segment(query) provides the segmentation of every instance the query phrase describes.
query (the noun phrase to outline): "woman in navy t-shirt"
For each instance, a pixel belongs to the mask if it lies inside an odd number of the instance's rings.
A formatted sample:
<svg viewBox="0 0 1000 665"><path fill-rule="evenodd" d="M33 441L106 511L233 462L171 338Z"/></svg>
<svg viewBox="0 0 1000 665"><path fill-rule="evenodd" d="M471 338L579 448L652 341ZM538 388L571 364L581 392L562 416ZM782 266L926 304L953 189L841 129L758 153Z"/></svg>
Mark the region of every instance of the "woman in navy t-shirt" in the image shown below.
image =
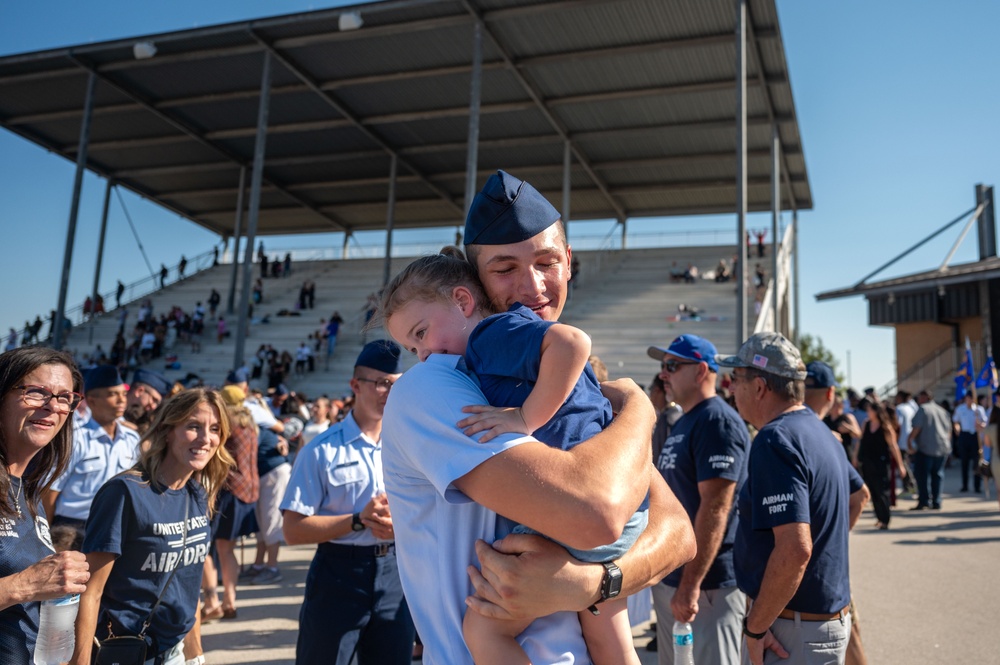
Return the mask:
<svg viewBox="0 0 1000 665"><path fill-rule="evenodd" d="M180 393L164 403L141 444L144 449L136 466L108 481L95 496L83 546L93 574L82 598L76 626L76 648L73 665L89 665L94 637L137 636L162 591L162 603L152 616L147 634L148 658L160 657L164 665L183 663L183 638L194 624L203 566L210 544L210 515L233 460L221 443L228 438L230 426L223 401L217 392L195 388ZM167 581L173 569L178 568L174 579Z"/></svg>
<svg viewBox="0 0 1000 665"><path fill-rule="evenodd" d="M72 443L72 411L80 401L81 377L68 354L41 347L23 347L0 354L0 660L6 665L28 665L32 662L38 630L40 601L83 592L88 578L87 564L82 554L75 552L54 553L41 498L53 479L61 475L69 459Z"/></svg>

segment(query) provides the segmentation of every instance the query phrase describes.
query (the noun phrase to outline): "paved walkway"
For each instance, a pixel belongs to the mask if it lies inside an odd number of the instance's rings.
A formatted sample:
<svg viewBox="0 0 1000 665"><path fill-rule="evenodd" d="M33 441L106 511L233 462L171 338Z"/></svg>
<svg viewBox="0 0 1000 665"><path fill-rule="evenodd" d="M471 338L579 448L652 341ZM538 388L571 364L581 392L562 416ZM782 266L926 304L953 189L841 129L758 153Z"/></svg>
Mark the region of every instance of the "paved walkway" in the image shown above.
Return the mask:
<svg viewBox="0 0 1000 665"><path fill-rule="evenodd" d="M872 665L914 665L926 663L1000 663L1000 628L997 624L1000 589L1000 511L995 495L958 494L958 468L948 469L942 511L909 512L914 500L899 500L888 532L873 529L874 517L869 509L862 517L851 539L852 585L861 616L864 640ZM305 578L314 547L284 547L281 556L284 580L277 585L239 588L239 619L208 624L202 630L208 665L247 663L293 665L298 616ZM648 623L635 629L637 650L644 665L656 664L656 654L644 650L651 635ZM253 560L252 542L246 549L246 561Z"/></svg>

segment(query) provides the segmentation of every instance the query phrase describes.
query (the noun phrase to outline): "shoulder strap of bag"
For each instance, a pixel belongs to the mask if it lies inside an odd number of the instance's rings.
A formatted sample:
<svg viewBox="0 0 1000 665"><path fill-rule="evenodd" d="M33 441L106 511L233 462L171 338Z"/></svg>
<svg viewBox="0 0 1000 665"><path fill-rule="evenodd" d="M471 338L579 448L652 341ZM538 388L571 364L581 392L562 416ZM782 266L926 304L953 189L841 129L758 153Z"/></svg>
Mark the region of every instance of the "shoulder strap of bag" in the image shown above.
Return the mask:
<svg viewBox="0 0 1000 665"><path fill-rule="evenodd" d="M143 625L139 635L140 638L144 638L149 627L154 614L160 605L164 594L181 565L183 558L183 552L186 545L188 529L188 519L191 499L190 491L185 483L185 492L186 496L185 507L185 514L183 524L183 532L181 548L182 549L181 556L178 560L177 564L172 570L160 592L156 601Z"/></svg>

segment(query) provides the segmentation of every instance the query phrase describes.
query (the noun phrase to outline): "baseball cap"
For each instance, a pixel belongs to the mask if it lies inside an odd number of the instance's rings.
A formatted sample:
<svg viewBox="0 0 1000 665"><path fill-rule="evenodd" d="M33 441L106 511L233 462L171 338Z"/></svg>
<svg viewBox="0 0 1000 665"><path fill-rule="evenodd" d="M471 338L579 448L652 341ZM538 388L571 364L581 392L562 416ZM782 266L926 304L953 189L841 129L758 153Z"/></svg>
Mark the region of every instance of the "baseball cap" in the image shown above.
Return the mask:
<svg viewBox="0 0 1000 665"><path fill-rule="evenodd" d="M139 383L145 384L160 394L161 397L165 399L170 395L172 384L163 376L155 372L144 369L137 369L133 375L132 385Z"/></svg>
<svg viewBox="0 0 1000 665"><path fill-rule="evenodd" d="M808 388L824 389L832 387L839 387L832 367L826 363L821 361L812 361L806 365L806 372L805 387Z"/></svg>
<svg viewBox="0 0 1000 665"><path fill-rule="evenodd" d="M470 207L466 220L464 238L465 244L499 245L517 243L535 236L560 219L560 214L543 195L531 185L503 171L499 170L488 179L483 188L475 197Z"/></svg>
<svg viewBox="0 0 1000 665"><path fill-rule="evenodd" d="M719 366L734 368L749 368L791 379L802 380L806 379L806 370L798 350L787 338L776 332L761 332L753 335L745 341L736 355L725 357L717 354L716 359Z"/></svg>
<svg viewBox="0 0 1000 665"><path fill-rule="evenodd" d="M240 387L235 385L228 385L223 387L220 391L223 400L227 405L234 406L242 405L247 396Z"/></svg>
<svg viewBox="0 0 1000 665"><path fill-rule="evenodd" d="M665 354L673 355L688 360L706 363L711 371L718 372L717 355L717 350L713 344L707 340L696 335L684 334L674 339L667 348L651 346L647 350L647 355L656 360L662 361Z"/></svg>

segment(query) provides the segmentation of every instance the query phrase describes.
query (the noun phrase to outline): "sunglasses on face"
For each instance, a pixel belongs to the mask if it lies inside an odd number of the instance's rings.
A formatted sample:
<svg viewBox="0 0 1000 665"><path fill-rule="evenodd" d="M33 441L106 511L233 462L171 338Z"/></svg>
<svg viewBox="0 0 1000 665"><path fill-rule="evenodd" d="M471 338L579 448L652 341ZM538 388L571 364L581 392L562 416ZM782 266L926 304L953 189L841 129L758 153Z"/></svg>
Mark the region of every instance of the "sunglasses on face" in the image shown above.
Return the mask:
<svg viewBox="0 0 1000 665"><path fill-rule="evenodd" d="M677 372L683 365L696 365L700 363L693 361L680 361L672 359L662 361L661 366L662 369L671 374Z"/></svg>

